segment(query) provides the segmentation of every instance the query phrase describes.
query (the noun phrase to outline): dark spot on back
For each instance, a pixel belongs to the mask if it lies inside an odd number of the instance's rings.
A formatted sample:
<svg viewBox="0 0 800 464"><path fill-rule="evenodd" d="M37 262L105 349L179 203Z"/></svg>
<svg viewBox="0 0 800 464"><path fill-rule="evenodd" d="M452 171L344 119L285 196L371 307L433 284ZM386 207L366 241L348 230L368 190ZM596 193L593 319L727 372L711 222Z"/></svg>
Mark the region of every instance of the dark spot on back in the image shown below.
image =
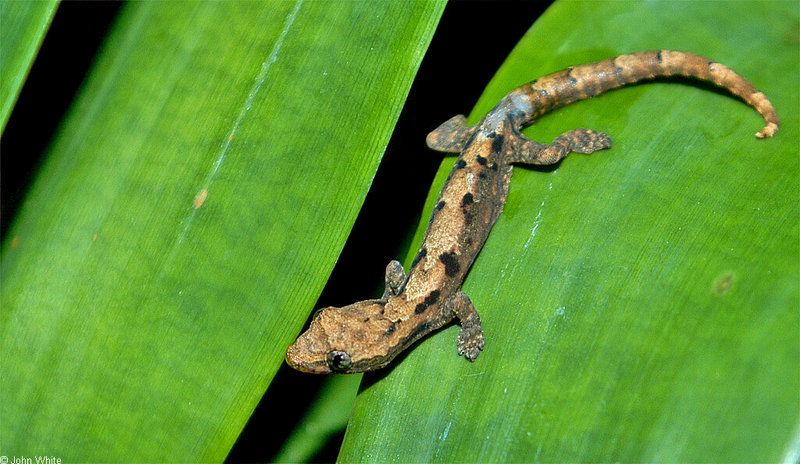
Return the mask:
<svg viewBox="0 0 800 464"><path fill-rule="evenodd" d="M390 327L386 331L384 334L384 336L390 336L396 329L396 324L393 322Z"/></svg>
<svg viewBox="0 0 800 464"><path fill-rule="evenodd" d="M504 140L504 136L501 134L497 134L492 143L491 149L493 153L501 153L503 149Z"/></svg>
<svg viewBox="0 0 800 464"><path fill-rule="evenodd" d="M411 267L412 268L423 258L427 255L427 249L423 247L420 250L415 257L412 262Z"/></svg>
<svg viewBox="0 0 800 464"><path fill-rule="evenodd" d="M466 166L466 162L462 159L458 159L455 164L456 169L461 169L465 167Z"/></svg>
<svg viewBox="0 0 800 464"><path fill-rule="evenodd" d="M487 176L487 174L485 170L481 170L478 174L478 177L482 179L485 179Z"/></svg>
<svg viewBox="0 0 800 464"><path fill-rule="evenodd" d="M439 201L435 207L436 210L438 211L442 209L443 209L446 204L446 202L444 201Z"/></svg>
<svg viewBox="0 0 800 464"><path fill-rule="evenodd" d="M454 252L443 253L443 254L439 256L439 260L445 265L445 274L449 277L454 277L458 273L460 269L460 265L458 261Z"/></svg>
<svg viewBox="0 0 800 464"><path fill-rule="evenodd" d="M466 193L462 198L461 206L464 207L474 202L474 198L472 194L470 193Z"/></svg>
<svg viewBox="0 0 800 464"><path fill-rule="evenodd" d="M662 52L663 51L659 50L656 55L656 58L659 63L661 63L663 61Z"/></svg>
<svg viewBox="0 0 800 464"><path fill-rule="evenodd" d="M424 304L429 305L435 304L438 299L440 295L440 291L438 290L434 290L424 299Z"/></svg>
<svg viewBox="0 0 800 464"><path fill-rule="evenodd" d="M479 155L477 157L477 162L481 165L485 166L487 163L487 159ZM497 140L496 138L494 142L493 140L493 146L496 141Z"/></svg>
<svg viewBox="0 0 800 464"><path fill-rule="evenodd" d="M498 166L497 163L493 163L488 167L494 171L496 171L498 170Z"/></svg>

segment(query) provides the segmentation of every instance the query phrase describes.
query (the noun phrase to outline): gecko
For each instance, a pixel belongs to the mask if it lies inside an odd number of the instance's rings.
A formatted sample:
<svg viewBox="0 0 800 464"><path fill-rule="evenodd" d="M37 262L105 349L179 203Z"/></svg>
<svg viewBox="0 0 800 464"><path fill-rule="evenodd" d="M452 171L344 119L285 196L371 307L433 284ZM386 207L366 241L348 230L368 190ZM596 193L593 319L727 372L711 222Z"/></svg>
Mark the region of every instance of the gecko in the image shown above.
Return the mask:
<svg viewBox="0 0 800 464"><path fill-rule="evenodd" d="M394 259L386 266L385 291L380 298L361 301L342 307L325 307L313 318L308 329L287 349L286 359L291 368L310 373L357 373L382 368L417 341L456 319L461 323L457 341L457 353L474 362L486 345L480 317L469 297L461 289L462 282L502 211L508 194L513 164L548 165L556 163L572 152L586 154L612 147L609 134L589 129L570 130L557 137L550 145L528 139L520 131L541 116L557 108L627 85L660 77L681 76L709 82L725 89L757 110L768 124L755 136L767 139L779 129L779 118L770 101L747 80L726 66L699 55L679 51L661 50L626 54L605 60L573 67L539 78L510 92L474 126L468 126L463 115L455 116L442 124L426 137L430 149L459 155L437 199L420 247L406 274L402 265Z"/></svg>

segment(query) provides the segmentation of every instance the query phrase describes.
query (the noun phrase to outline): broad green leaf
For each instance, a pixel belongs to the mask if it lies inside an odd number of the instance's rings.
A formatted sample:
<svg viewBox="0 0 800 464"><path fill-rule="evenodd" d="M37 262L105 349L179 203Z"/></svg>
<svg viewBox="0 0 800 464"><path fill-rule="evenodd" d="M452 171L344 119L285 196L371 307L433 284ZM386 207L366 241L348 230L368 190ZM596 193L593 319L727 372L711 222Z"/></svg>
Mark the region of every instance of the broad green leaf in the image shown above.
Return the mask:
<svg viewBox="0 0 800 464"><path fill-rule="evenodd" d="M28 73L58 5L59 0L35 1L25 1L3 0L0 4L0 68L0 132L2 132Z"/></svg>
<svg viewBox="0 0 800 464"><path fill-rule="evenodd" d="M764 126L759 114L741 102L709 87L662 81L619 90L548 114L524 133L545 143L568 129L588 127L610 133L615 147L589 156L573 155L551 169L515 168L508 203L463 286L482 315L487 347L474 364L455 355L456 326L424 339L401 363L386 372L366 374L340 454L340 461L445 462L729 462L795 462L800 450L800 345L800 296L798 107L798 6L796 2L614 2L556 2L528 32L492 81L469 118L474 122L514 87L564 67L647 49L679 49L714 57L749 78L770 97L782 119L782 129L773 139L759 140L752 135ZM415 241L418 245L435 197L455 159L446 159L434 183Z"/></svg>
<svg viewBox="0 0 800 464"><path fill-rule="evenodd" d="M441 12L443 2L344 2L337 4L299 0L290 2L134 2L126 5L47 156L47 160L2 250L2 311L0 321L0 454L11 456L53 455L67 462L222 461L284 358L285 350L309 315L354 221Z"/></svg>

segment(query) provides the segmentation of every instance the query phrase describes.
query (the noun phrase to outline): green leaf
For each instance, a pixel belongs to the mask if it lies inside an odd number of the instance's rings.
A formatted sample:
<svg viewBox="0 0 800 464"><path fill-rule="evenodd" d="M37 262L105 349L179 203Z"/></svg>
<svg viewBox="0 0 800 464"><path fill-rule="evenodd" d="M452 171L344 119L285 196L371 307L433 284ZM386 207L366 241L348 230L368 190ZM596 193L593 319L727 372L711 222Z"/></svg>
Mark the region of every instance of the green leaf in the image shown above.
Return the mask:
<svg viewBox="0 0 800 464"><path fill-rule="evenodd" d="M474 364L455 355L456 326L427 338L391 370L366 375L340 453L340 461L449 462L600 462L795 461L800 451L800 377L800 348L797 335L800 323L798 107L798 5L792 2L556 2L526 35L491 82L469 119L476 121L508 91L535 78L566 67L643 49L677 49L703 54L733 67L768 95L782 118L782 129L773 139L759 140L752 135L764 126L759 114L733 97L705 86L658 82L619 90L555 111L524 132L531 138L547 143L566 130L585 126L611 134L615 147L589 156L573 155L551 169L515 168L508 203L463 286L482 316L487 347ZM445 160L432 187L416 239L420 240L435 198L455 159Z"/></svg>
<svg viewBox="0 0 800 464"><path fill-rule="evenodd" d="M284 358L284 353L310 313L351 228L442 10L443 2L346 2L336 5L298 0L291 2L202 2L190 3L134 2L126 5L56 139L2 250L2 312L0 316L0 434L4 456L54 455L65 461L221 461L225 456Z"/></svg>
<svg viewBox="0 0 800 464"><path fill-rule="evenodd" d="M283 444L281 449L275 457L273 462L309 462L325 443L334 435L345 430L362 377L361 375L344 375L340 376L329 376L325 379L322 389L301 421L296 429Z"/></svg>
<svg viewBox="0 0 800 464"><path fill-rule="evenodd" d="M4 129L9 116L51 21L59 4L59 0L33 1L15 1L5 0L0 2L0 30L2 30L2 40L0 40L0 133Z"/></svg>

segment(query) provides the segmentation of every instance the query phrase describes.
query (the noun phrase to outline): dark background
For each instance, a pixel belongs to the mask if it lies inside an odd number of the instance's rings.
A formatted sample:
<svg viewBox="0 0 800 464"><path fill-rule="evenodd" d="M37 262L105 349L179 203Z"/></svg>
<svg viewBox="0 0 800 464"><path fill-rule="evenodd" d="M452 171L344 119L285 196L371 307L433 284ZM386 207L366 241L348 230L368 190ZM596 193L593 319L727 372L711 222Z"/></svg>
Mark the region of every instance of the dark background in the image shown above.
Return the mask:
<svg viewBox="0 0 800 464"><path fill-rule="evenodd" d="M422 63L364 205L335 268L316 306L343 305L378 294L382 291L384 266L392 259L402 259L407 251L407 241L420 219L420 211L442 156L425 148L425 135L448 118L459 113L468 114L485 87L514 46L551 2L547 1L450 1ZM113 24L123 5L117 2L63 2L59 7L0 141L0 233L4 239L41 162L41 158L87 74L108 30ZM298 373L283 365L228 456L228 462L263 462L271 459L300 420L322 384L322 377ZM330 438L327 448L314 460L335 462L342 434Z"/></svg>

